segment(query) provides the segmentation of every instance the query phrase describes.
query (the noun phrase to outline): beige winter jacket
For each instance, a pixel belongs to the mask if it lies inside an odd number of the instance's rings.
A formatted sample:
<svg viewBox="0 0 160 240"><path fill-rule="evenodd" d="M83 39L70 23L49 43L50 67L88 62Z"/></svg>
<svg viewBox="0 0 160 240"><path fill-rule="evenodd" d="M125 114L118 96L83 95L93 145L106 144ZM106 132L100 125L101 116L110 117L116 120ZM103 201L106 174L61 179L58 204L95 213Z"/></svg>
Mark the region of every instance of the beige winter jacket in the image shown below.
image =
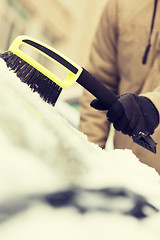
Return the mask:
<svg viewBox="0 0 160 240"><path fill-rule="evenodd" d="M108 0L107 4L104 10L92 45L90 58L87 70L89 71L112 91L117 94L123 94L128 92L132 93L141 94L149 98L154 103L160 113L160 3L158 4L153 32L151 40L152 45L148 57L147 63L143 66L142 62L142 58L147 45L154 8L154 0ZM81 101L81 111L80 130L88 136L89 141L93 142L104 148L105 146L109 131L110 126L106 118L106 112L95 110L90 107L90 103L94 97L86 91L84 91ZM114 147L120 149L132 149L135 154L140 160L142 162L154 168L160 173L160 128L159 125L152 137L158 143L156 155L134 143L130 137L118 132L115 133L114 143Z"/></svg>

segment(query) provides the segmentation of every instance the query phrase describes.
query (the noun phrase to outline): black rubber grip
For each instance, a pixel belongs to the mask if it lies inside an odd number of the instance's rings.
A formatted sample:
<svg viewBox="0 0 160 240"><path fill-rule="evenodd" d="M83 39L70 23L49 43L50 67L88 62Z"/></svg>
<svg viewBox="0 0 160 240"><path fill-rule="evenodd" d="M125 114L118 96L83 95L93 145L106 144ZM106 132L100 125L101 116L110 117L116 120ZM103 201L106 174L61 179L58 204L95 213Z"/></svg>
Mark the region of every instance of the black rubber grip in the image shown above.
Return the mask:
<svg viewBox="0 0 160 240"><path fill-rule="evenodd" d="M92 75L86 70L84 68L80 76L77 81L77 82L87 90L93 95L105 106L106 106L107 110L111 107L118 98L114 93L113 93L101 83ZM156 153L156 144L154 141L150 136L151 135L143 136L139 135L141 136L133 137L132 136L133 141L141 146L154 153Z"/></svg>
<svg viewBox="0 0 160 240"><path fill-rule="evenodd" d="M77 81L77 82L87 90L93 95L108 109L116 101L118 97L107 88L101 83L92 75L86 70L84 68L80 76Z"/></svg>

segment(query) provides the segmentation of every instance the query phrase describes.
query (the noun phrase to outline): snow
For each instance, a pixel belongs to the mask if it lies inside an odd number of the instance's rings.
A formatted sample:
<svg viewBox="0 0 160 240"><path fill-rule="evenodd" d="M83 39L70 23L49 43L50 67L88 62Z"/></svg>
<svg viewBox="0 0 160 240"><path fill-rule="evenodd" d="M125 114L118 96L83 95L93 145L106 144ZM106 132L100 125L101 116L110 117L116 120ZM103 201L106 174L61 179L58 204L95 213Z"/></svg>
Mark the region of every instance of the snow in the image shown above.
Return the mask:
<svg viewBox="0 0 160 240"><path fill-rule="evenodd" d="M98 211L81 214L71 207L66 207L56 208L52 207L45 202L38 201L23 211L5 221L1 221L0 234L0 239L6 240L33 239L35 240L66 239L86 240L111 239L115 240L120 239L131 239L159 240L160 217L160 213L152 212L149 208L145 210L149 216L141 220L129 215L120 214L120 210L126 209L131 207L133 203L132 193L143 197L151 204L160 210L160 177L154 169L140 162L130 150L120 150L106 151L101 149L96 145L87 141L87 137L75 128L78 118L70 115L77 115L74 111L59 100L58 106L54 108L41 100L38 94L32 93L28 86L20 82L13 72L8 70L3 60L0 59L0 144L1 148L0 155L0 205L10 201L10 206L14 198L18 199L35 194L44 194L58 191L75 186L84 189L121 188L127 190L132 198L126 198L118 197L114 199L105 199L100 195L92 195L82 192L77 200L78 204L93 208L100 206L109 206L115 210L110 212L102 212Z"/></svg>

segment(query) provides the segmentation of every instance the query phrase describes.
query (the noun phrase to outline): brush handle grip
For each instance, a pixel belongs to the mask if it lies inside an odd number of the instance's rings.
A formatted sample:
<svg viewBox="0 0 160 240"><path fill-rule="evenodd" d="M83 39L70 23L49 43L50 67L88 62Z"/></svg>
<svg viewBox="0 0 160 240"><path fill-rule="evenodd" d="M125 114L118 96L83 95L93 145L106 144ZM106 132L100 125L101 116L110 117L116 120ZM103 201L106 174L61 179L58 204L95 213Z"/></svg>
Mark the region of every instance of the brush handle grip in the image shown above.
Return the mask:
<svg viewBox="0 0 160 240"><path fill-rule="evenodd" d="M77 80L78 83L87 90L93 95L105 106L106 106L107 110L108 110L113 103L119 98L107 88L101 83L92 75L86 70L83 67L83 70L80 76Z"/></svg>
<svg viewBox="0 0 160 240"><path fill-rule="evenodd" d="M102 84L92 75L86 70L84 68L80 76L77 80L78 83L87 90L93 95L105 106L107 110L111 107L118 98L118 97ZM132 136L133 141L141 146L154 153L156 153L156 144L152 138L151 139L150 135L144 136L138 135L140 136L134 137Z"/></svg>

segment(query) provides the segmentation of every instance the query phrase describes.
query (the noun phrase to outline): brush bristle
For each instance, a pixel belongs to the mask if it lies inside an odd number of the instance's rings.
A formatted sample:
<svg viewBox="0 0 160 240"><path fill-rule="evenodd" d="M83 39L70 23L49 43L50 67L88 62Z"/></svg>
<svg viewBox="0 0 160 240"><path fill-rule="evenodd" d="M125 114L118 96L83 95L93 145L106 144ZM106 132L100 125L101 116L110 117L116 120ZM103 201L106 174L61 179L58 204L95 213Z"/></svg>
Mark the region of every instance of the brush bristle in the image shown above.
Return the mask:
<svg viewBox="0 0 160 240"><path fill-rule="evenodd" d="M17 76L21 81L25 83L31 88L33 92L37 92L44 101L53 105L54 106L61 92L62 88L47 77L29 64L16 55L9 51L3 52L5 53L0 54L0 56L6 63L7 67L15 72Z"/></svg>

